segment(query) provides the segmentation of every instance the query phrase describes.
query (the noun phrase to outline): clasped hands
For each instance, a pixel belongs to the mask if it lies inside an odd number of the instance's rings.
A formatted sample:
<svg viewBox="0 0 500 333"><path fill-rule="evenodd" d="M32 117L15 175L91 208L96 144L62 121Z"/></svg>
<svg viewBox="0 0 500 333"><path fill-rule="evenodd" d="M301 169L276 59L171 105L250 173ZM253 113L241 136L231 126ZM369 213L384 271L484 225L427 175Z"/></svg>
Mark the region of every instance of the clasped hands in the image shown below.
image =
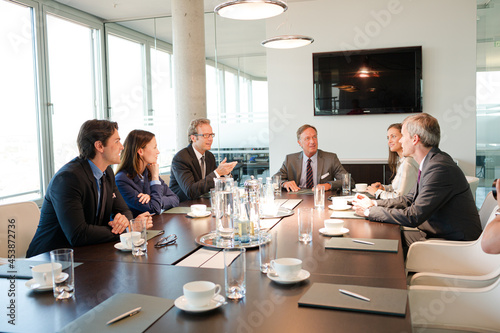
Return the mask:
<svg viewBox="0 0 500 333"><path fill-rule="evenodd" d="M375 195L376 191L380 189L383 190L385 190L384 186L379 182L375 182L377 183L372 183L371 185L367 187L367 192L373 195Z"/></svg>
<svg viewBox="0 0 500 333"><path fill-rule="evenodd" d="M115 234L120 234L124 232L129 226L129 221L126 216L122 215L121 213L117 213L112 221L111 221L107 224L112 227L112 228L111 232ZM152 216L149 212L144 212L136 217L136 219L147 219L146 222L146 228L148 229L152 228L153 225Z"/></svg>
<svg viewBox="0 0 500 333"><path fill-rule="evenodd" d="M283 183L283 188L285 188L288 192L293 191L291 192L296 192L300 190L300 187L292 180L293 181L288 181ZM321 184L317 184L317 186L322 186L326 189L324 190L327 191L331 189L331 185L328 183L325 183Z"/></svg>
<svg viewBox="0 0 500 333"><path fill-rule="evenodd" d="M353 209L357 215L361 216L365 216L364 214L365 210L373 206L374 206L374 204L372 200L365 195L359 193L354 196L354 197L352 201L353 205Z"/></svg>

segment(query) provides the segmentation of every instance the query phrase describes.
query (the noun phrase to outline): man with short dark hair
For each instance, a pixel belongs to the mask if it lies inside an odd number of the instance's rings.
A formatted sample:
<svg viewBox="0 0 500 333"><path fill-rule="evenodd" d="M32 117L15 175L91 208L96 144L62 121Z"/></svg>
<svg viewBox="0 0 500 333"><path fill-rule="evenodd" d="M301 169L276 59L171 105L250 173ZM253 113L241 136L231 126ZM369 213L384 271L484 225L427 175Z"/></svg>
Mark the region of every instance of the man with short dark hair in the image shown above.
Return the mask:
<svg viewBox="0 0 500 333"><path fill-rule="evenodd" d="M297 191L301 188L311 188L316 185L320 185L324 186L326 191L332 189L336 190L342 187L341 175L347 173L335 153L326 152L318 149L318 142L317 131L315 127L311 125L306 124L297 129L297 137L298 143L304 151L287 155L280 170L275 174L281 175L282 185L288 191ZM354 184L352 180L350 184Z"/></svg>
<svg viewBox="0 0 500 333"><path fill-rule="evenodd" d="M221 162L217 168L214 155L209 151L213 142L214 134L209 120L204 118L199 118L192 121L188 129L188 135L189 145L185 148L179 151L174 157L172 161L170 183L169 187L179 198L181 202L186 200L195 199L206 193L215 186L213 179L230 174L237 162L226 163L226 158Z"/></svg>
<svg viewBox="0 0 500 333"><path fill-rule="evenodd" d="M412 156L420 166L417 183L407 195L392 199L372 201L367 198L363 198L358 194L353 202L357 214L366 216L370 220L398 224L408 227L419 228L415 231L403 231L408 246L413 242L430 238L443 238L449 240L462 240L469 241L477 239L482 231L477 209L468 183L462 171L448 154L441 151L438 147L440 139L440 129L437 119L426 113L409 116L403 121L401 142L404 156Z"/></svg>
<svg viewBox="0 0 500 333"><path fill-rule="evenodd" d="M115 184L114 172L109 165L120 163L120 153L123 149L118 132L118 123L105 120L89 120L82 125L77 140L80 156L74 159L62 167L54 176L50 182L43 203L39 225L27 253L28 258L54 249L114 241L118 240L120 235L129 225L129 219L133 217ZM144 216L148 222L148 227L152 227L152 220L148 212Z"/></svg>

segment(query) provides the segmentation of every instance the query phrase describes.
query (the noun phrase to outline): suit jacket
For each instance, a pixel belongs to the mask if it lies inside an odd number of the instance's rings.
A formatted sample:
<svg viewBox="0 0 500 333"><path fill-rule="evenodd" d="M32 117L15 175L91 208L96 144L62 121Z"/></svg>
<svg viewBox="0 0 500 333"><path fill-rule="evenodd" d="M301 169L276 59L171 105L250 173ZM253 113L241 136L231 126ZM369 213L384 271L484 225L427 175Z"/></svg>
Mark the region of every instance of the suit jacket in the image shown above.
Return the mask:
<svg viewBox="0 0 500 333"><path fill-rule="evenodd" d="M342 184L341 175L347 173L335 153L326 152L318 149L317 164L317 184L328 183L332 186L332 190L342 188ZM295 181L298 187L300 183L300 179L302 171L303 159L304 153L302 152L287 155L280 170L276 174L281 176L282 181ZM354 185L353 179L350 185Z"/></svg>
<svg viewBox="0 0 500 333"><path fill-rule="evenodd" d="M97 216L98 200L98 193L97 184L88 161L77 157L62 167L55 175L49 183L42 207L39 225L27 251L27 258L54 249L114 241L119 240L119 235L113 234L108 223L111 219L112 214L120 213L131 219L132 215L116 186L113 170L109 166L106 170L106 198L104 218L99 221Z"/></svg>
<svg viewBox="0 0 500 333"><path fill-rule="evenodd" d="M420 182L416 184L408 194L397 198L377 201L377 207L371 207L369 213L369 220L392 223L410 227L417 227L426 233L428 238L443 238L449 240L474 240L478 238L482 231L478 213L469 185L462 171L449 155L436 148L432 148L426 157L421 171Z"/></svg>
<svg viewBox="0 0 500 333"><path fill-rule="evenodd" d="M209 151L205 152L206 177L203 180L200 165L193 148L191 144L178 152L173 158L171 167L170 188L179 198L181 202L184 201L198 198L203 194L208 192L215 186L214 182L216 165L215 156Z"/></svg>
<svg viewBox="0 0 500 333"><path fill-rule="evenodd" d="M116 176L116 184L123 198L135 217L140 214L147 211L151 213L161 214L162 209L166 210L179 205L179 198L167 185L160 177L160 184L150 186L149 175L149 170L146 168L142 175L144 181L137 175L132 179L127 176L127 172L124 170L120 171ZM147 203L139 203L138 193L142 193L150 195L150 201Z"/></svg>

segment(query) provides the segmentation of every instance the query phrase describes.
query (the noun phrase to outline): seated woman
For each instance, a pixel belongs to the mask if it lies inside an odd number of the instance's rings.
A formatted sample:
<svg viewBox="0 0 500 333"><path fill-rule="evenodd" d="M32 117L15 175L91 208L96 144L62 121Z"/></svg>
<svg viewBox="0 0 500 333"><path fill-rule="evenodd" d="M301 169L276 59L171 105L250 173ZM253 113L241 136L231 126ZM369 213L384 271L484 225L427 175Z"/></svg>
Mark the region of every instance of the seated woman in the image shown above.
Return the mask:
<svg viewBox="0 0 500 333"><path fill-rule="evenodd" d="M134 216L147 211L151 213L159 214L164 210L179 206L179 199L176 195L159 176L159 166L157 163L157 159L159 152L154 134L143 130L132 130L124 141L124 149L121 154L121 162L118 167L116 174L116 184L121 194Z"/></svg>
<svg viewBox="0 0 500 333"><path fill-rule="evenodd" d="M401 143L399 141L402 136L401 131L402 125L399 123L390 125L387 131L387 135L389 150L389 154L388 163L394 177L393 178L391 185L383 185L379 182L371 184L367 189L367 191L378 199L384 199L395 198L399 196L406 195L416 183L419 166L415 160L411 157L404 157Z"/></svg>

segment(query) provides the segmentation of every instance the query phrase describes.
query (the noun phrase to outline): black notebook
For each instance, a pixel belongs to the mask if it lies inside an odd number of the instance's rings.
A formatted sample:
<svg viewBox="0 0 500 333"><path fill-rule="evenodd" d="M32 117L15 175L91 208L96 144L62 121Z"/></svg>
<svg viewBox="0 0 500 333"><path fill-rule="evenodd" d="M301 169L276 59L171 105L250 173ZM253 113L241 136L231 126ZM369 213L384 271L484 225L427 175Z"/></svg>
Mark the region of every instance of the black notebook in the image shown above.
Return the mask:
<svg viewBox="0 0 500 333"><path fill-rule="evenodd" d="M369 251L388 252L392 252L397 253L398 249L399 240L381 239L354 238L336 238L332 238L325 243L325 247L332 249L354 250ZM358 240L363 242L374 243L372 244L366 244L353 241Z"/></svg>

